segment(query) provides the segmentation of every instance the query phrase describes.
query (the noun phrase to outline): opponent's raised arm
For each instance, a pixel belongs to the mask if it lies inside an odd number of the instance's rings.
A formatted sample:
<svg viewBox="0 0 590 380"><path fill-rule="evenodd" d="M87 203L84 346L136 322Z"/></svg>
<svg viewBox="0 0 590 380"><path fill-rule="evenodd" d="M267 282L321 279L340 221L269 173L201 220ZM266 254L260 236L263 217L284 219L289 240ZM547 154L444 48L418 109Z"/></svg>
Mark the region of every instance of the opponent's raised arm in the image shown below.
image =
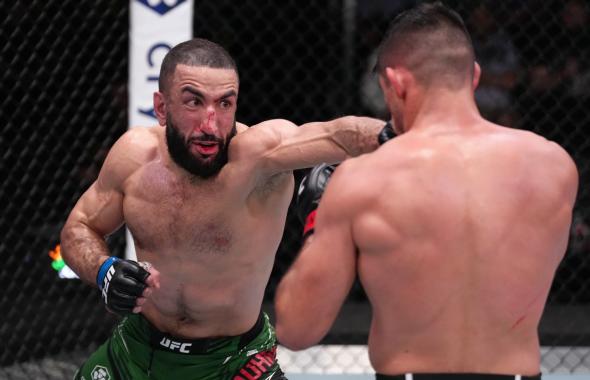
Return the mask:
<svg viewBox="0 0 590 380"><path fill-rule="evenodd" d="M140 135L145 132L134 132L130 131L118 140L109 153L97 179L81 197L71 212L61 232L61 242L62 254L65 261L83 281L99 287L103 292L104 301L109 309L116 312L129 312L138 306L137 301L152 280L147 281L149 273L137 263L111 257L104 238L123 225L123 183L138 166L141 158L138 154L142 150L137 146L142 144ZM112 294L120 285L126 289L125 294Z"/></svg>
<svg viewBox="0 0 590 380"><path fill-rule="evenodd" d="M304 349L318 343L325 335L333 323L354 281L356 273L356 248L352 235L351 205L347 204L349 197L346 190L347 181L336 172L325 195L319 200L333 171L330 166L321 165L314 168L302 183L298 196L297 208L299 216L305 223L304 237L306 241L302 250L289 270L280 283L275 296L276 328L278 340L282 345L295 350ZM316 219L316 208L320 204Z"/></svg>
<svg viewBox="0 0 590 380"><path fill-rule="evenodd" d="M261 169L270 174L310 167L322 163L337 163L351 157L374 151L379 145L379 135L386 125L384 121L367 117L347 116L325 122L312 122L298 126L286 120L269 120L252 127L247 132L240 135L233 144L234 154L238 155L243 154L244 158L257 157Z"/></svg>

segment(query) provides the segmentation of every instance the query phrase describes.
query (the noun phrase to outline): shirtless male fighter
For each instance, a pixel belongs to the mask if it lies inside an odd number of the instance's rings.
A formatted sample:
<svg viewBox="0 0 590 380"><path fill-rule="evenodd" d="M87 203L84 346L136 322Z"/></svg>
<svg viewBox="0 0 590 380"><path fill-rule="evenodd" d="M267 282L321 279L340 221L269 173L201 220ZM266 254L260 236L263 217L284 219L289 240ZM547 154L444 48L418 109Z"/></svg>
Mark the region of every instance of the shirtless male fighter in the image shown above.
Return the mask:
<svg viewBox="0 0 590 380"><path fill-rule="evenodd" d="M264 290L272 269L275 253L281 239L294 186L292 170L312 166L325 161L334 163L376 149L378 134L384 123L371 118L345 117L328 122L309 123L299 127L285 120L266 121L250 128L235 122L239 82L236 64L223 48L207 40L195 39L176 45L165 57L161 69L158 92L154 93L154 106L160 127L131 129L116 142L108 154L97 180L80 199L72 211L61 233L62 254L66 262L85 282L98 285L108 309L126 316L110 338L83 365L76 378L90 380L106 374L117 379L283 379L275 357L275 336L267 316L260 313ZM104 238L120 227L124 222L132 233L138 258L142 263L110 257Z"/></svg>
<svg viewBox="0 0 590 380"><path fill-rule="evenodd" d="M317 210L315 229L290 270L282 280L276 293L276 332L281 345L300 350L320 341L332 324L357 274L365 290L373 311L368 345L370 360L380 379L531 379L540 377L540 350L537 328L556 269L566 249L579 177L574 162L561 147L531 132L494 125L481 117L473 98L480 74L469 35L459 15L439 3L418 5L395 18L380 46L376 71L398 135L374 152L342 163L332 176ZM314 169L299 191L303 213L312 212L306 231L311 232L315 204L333 168L322 166Z"/></svg>

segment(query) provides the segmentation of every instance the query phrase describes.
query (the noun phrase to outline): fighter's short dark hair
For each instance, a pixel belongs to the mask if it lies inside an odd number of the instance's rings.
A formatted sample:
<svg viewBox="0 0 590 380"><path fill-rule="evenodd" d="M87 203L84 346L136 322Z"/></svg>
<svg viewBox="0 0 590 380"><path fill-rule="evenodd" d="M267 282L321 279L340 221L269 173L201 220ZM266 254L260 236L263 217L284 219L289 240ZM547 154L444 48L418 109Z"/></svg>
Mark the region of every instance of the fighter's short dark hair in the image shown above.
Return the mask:
<svg viewBox="0 0 590 380"><path fill-rule="evenodd" d="M473 76L474 52L470 35L460 15L439 1L432 3L423 3L401 13L391 22L385 35L378 49L376 71L382 72L387 66L404 65L416 75L423 84L430 84L433 79L445 80L450 79L450 83L459 76L467 74Z"/></svg>
<svg viewBox="0 0 590 380"><path fill-rule="evenodd" d="M200 38L195 38L176 45L167 53L162 62L159 79L159 91L165 91L169 78L174 72L178 64L193 66L203 66L213 68L232 69L238 74L237 66L230 54L221 46L211 41Z"/></svg>

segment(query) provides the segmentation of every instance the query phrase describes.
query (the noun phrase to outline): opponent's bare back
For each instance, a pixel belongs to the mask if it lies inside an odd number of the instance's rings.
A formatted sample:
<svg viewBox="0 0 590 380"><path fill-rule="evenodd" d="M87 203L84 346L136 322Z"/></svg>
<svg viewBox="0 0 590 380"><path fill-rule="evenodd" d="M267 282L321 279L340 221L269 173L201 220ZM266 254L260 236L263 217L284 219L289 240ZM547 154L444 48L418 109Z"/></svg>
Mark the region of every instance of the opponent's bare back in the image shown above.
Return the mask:
<svg viewBox="0 0 590 380"><path fill-rule="evenodd" d="M374 310L369 344L372 362L376 370L383 373L425 372L435 368L452 372L525 373L535 374L539 367L537 327L556 268L565 251L577 185L577 173L569 156L558 146L528 132L499 127L483 122L478 125L455 129L436 126L429 130L410 132L385 145L374 154L356 160L341 174L347 178L354 210L352 234L359 251L358 271ZM359 188L358 183L370 184L370 188Z"/></svg>
<svg viewBox="0 0 590 380"><path fill-rule="evenodd" d="M440 3L423 3L400 14L392 22L378 50L377 68L381 88L398 136L373 153L343 163L333 175L318 208L314 233L277 289L277 335L283 344L296 349L310 346L325 336L358 273L374 311L368 344L371 362L378 374L391 375L410 373L467 373L539 375L540 353L537 329L554 273L566 249L578 179L576 167L566 152L556 144L530 132L497 126L481 118L474 96L481 73L469 35L459 14ZM313 328L304 327L311 319L301 317L302 310L313 308Z"/></svg>
<svg viewBox="0 0 590 380"><path fill-rule="evenodd" d="M358 273L373 310L368 346L372 365L379 374L420 373L514 373L536 376L541 366L537 328L555 270L566 249L577 186L577 171L570 157L557 145L529 132L500 127L474 117L471 124L422 124L387 143L375 152L343 163L333 175L318 208L315 232L277 289L277 333L283 344L293 349L301 349L314 344L326 334ZM314 310L303 318L302 310ZM450 120L458 113L450 112Z"/></svg>

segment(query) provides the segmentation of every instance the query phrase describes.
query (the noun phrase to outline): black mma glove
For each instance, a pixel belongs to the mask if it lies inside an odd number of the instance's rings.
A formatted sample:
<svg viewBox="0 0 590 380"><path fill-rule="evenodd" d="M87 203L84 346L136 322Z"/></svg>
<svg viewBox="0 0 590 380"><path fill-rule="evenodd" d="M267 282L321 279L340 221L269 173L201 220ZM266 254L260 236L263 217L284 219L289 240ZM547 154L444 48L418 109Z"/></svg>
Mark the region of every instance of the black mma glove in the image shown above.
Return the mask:
<svg viewBox="0 0 590 380"><path fill-rule="evenodd" d="M303 178L299 187L298 191L296 207L297 215L304 225L303 236L304 239L314 232L316 210L323 193L330 178L335 169L333 165L322 164L313 167L309 174Z"/></svg>
<svg viewBox="0 0 590 380"><path fill-rule="evenodd" d="M379 145L382 145L389 140L390 140L396 136L396 134L390 121L388 121L378 135L378 139Z"/></svg>
<svg viewBox="0 0 590 380"><path fill-rule="evenodd" d="M97 284L102 293L103 300L107 308L111 311L122 315L131 313L135 306L137 298L141 296L147 285L145 282L150 273L143 268L140 264L134 261L110 257L100 266L97 276Z"/></svg>

